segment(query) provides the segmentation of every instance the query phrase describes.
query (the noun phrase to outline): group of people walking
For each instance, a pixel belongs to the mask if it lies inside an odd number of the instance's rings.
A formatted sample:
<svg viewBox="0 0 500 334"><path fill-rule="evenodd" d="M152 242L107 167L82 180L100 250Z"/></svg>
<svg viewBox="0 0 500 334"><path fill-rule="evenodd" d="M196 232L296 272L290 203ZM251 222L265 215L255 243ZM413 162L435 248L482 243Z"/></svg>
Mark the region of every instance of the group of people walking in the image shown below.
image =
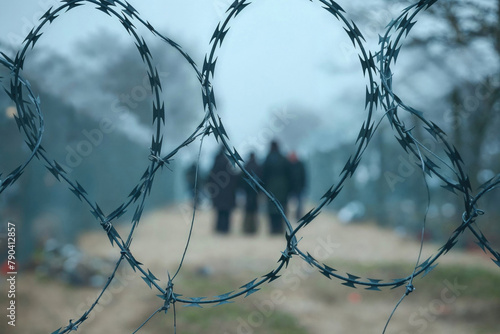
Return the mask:
<svg viewBox="0 0 500 334"><path fill-rule="evenodd" d="M254 152L250 154L245 163L245 169L255 178L261 180L267 192L273 196L277 203L267 200L266 206L270 227L271 234L284 234L285 226L282 211L287 215L289 200L293 199L296 203L295 213L298 219L302 216L303 195L306 183L306 174L304 165L293 151L286 157L281 151L277 141L272 141L266 158L261 165ZM210 199L213 207L217 213L215 225L215 232L224 234L230 232L231 220L231 215L236 206L236 193L240 190L244 195L244 207L243 232L247 234L254 234L258 231L259 223L259 206L261 202L260 198L264 197L259 189L245 180L243 173L237 173L223 151L221 149L216 156L210 171L202 186L202 194ZM193 180L192 169L188 174L188 180Z"/></svg>

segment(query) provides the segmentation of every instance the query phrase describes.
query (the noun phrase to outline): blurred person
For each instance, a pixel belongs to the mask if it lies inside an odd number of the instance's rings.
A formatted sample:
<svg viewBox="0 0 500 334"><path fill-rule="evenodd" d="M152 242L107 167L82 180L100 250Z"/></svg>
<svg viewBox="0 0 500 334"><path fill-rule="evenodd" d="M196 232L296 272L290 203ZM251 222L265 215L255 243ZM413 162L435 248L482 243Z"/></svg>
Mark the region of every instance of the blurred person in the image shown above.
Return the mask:
<svg viewBox="0 0 500 334"><path fill-rule="evenodd" d="M245 194L245 211L243 225L243 232L246 234L256 234L258 225L257 219L258 213L258 191L255 189L242 178L242 188ZM254 152L251 152L249 158L249 159L245 165L245 169L252 175L256 176L257 178L261 178L261 169L256 159L256 156Z"/></svg>
<svg viewBox="0 0 500 334"><path fill-rule="evenodd" d="M213 207L216 209L217 213L215 228L216 233L226 234L230 231L230 219L231 213L236 204L236 195L237 177L233 171L231 165L224 152L222 147L216 156L207 181L205 187L207 194L211 198Z"/></svg>
<svg viewBox="0 0 500 334"><path fill-rule="evenodd" d="M306 173L304 163L298 159L296 152L290 152L288 159L290 163L290 171L291 181L290 192L289 197L295 199L296 203L296 210L295 214L297 219L301 218L303 214L303 194L305 189L306 183Z"/></svg>
<svg viewBox="0 0 500 334"><path fill-rule="evenodd" d="M263 165L262 171L262 175L264 186L281 204L286 215L287 203L291 183L290 170L290 164L287 158L280 152L278 141L272 141L270 145L270 150ZM273 203L269 201L268 204L268 212L270 220L271 234L282 234L284 231L284 221L282 215Z"/></svg>

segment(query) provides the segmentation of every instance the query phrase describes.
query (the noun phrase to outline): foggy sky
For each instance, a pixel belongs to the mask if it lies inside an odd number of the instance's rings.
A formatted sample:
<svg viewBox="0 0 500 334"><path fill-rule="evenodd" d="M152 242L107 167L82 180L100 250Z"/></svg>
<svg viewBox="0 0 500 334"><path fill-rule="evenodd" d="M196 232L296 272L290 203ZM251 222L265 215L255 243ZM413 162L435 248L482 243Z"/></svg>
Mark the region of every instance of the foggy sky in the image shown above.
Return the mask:
<svg viewBox="0 0 500 334"><path fill-rule="evenodd" d="M320 120L313 127L302 129L311 134L309 140L333 143L337 140L354 140L365 117L364 96L367 80L363 77L357 53L339 22L316 3L300 0L275 0L271 1L255 1L233 20L230 31L222 48L219 52L214 85L220 114L234 146L262 148L265 140L269 138L269 124L284 114L301 117L305 114ZM145 1L131 1L143 18L149 21L160 31L180 44L191 56L201 68L205 54L209 50L209 42L215 28L233 0L149 0ZM64 15L45 30L47 34L41 38L37 47L50 48L76 62L80 60L78 54L74 52L77 41L97 32L106 30L116 34L123 40L132 41L117 21L85 5ZM50 6L59 3L54 0L25 0L21 2L4 1L0 29L10 44L22 41L36 21ZM400 1L394 6L381 6L379 1L373 1L365 8L367 14L356 21L367 40L367 47L376 52L379 33L383 34L385 25L398 14L405 1ZM422 76L419 80L421 86L431 87L437 83ZM340 1L348 13L356 2ZM203 113L200 95L189 97L199 100L200 112ZM404 59L398 68L404 68ZM412 64L411 58L407 63Z"/></svg>

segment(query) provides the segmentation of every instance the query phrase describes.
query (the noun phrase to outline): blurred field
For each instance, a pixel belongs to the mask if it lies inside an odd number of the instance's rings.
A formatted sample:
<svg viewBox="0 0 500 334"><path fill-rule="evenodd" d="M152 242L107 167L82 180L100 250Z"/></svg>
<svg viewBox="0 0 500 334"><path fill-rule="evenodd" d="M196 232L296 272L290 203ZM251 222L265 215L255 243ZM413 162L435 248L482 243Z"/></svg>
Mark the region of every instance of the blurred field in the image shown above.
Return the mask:
<svg viewBox="0 0 500 334"><path fill-rule="evenodd" d="M216 307L190 308L176 305L176 324L178 333L381 333L392 310L405 291L404 287L380 292L349 288L334 280L329 280L298 258L293 258L283 276L249 297L235 299L234 303ZM424 278L417 278L414 283L416 290L406 298L396 312L386 333L466 333L499 334L500 330L500 270L484 253L453 250L442 258L438 267ZM212 212L206 209L198 211L191 242L183 268L174 281L174 292L187 296L213 296L232 291L272 270L285 247L285 239L267 236L267 220L263 215L259 234L253 238L241 235L241 212L235 212L232 233L228 236L212 235ZM389 280L410 274L417 258L420 243L369 223L348 225L340 224L332 214L323 213L299 235L301 248L342 273L348 272L359 276ZM97 296L99 289L72 286L28 271L18 275L18 325L13 331L3 320L0 326L1 333L49 333L79 317ZM105 295L96 310L77 333L133 333L163 302L126 264L119 269L116 281ZM134 237L132 253L160 279L160 284L165 286L168 275L175 273L185 245L189 228L189 206L179 204L145 216ZM79 245L88 255L116 260L118 249L112 248L104 233L97 231L80 236ZM155 316L139 333L174 333L174 319L172 310ZM423 259L436 252L440 245L426 244ZM125 224L119 227L125 236L129 226ZM5 280L0 287L5 292Z"/></svg>

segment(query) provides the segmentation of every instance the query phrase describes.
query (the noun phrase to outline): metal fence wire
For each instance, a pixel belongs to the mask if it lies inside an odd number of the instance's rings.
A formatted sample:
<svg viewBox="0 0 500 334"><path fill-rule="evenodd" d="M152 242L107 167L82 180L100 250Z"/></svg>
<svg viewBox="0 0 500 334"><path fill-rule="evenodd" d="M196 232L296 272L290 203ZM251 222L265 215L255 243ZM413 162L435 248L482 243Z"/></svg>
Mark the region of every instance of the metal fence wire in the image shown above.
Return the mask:
<svg viewBox="0 0 500 334"><path fill-rule="evenodd" d="M358 53L366 83L366 118L357 137L355 149L346 163L338 179L323 196L318 206L302 217L294 228L285 214L282 206L257 177L245 169L243 160L238 152L231 144L221 119L217 114L214 88L211 81L215 75L217 54L222 47L232 22L251 3L246 0L235 0L228 9L225 17L217 26L212 36L210 49L200 70L190 56L173 40L157 31L150 23L142 18L134 7L126 1L112 0L63 0L58 8L52 7L41 17L38 25L31 30L14 59L1 52L0 63L10 71L9 83L5 90L18 109L15 120L20 131L24 134L31 153L28 159L0 180L0 194L18 180L28 164L36 158L61 182L67 183L72 193L87 205L107 235L111 244L119 249L120 257L100 294L90 308L76 320L70 320L68 325L55 330L52 334L61 334L76 331L88 318L113 280L121 263L126 261L149 287L159 292L158 308L134 333L139 331L150 319L162 312L174 311L177 303L189 306L222 305L241 296L248 296L258 291L259 287L278 279L292 257L299 257L315 268L328 279L333 279L348 287L375 290L405 286L405 291L388 320L384 332L394 312L405 297L414 291L413 278L427 273L435 267L439 258L451 250L465 231L469 230L483 250L490 253L493 261L500 267L500 253L495 250L475 222L484 212L478 208L478 201L500 185L500 174L483 184L478 193L473 193L469 179L458 151L449 141L444 131L417 110L408 105L393 92L392 70L405 39L417 22L419 14L434 5L438 0L421 0L409 6L387 26L385 34L379 38L379 50L372 53L365 48L365 39L355 23L347 18L344 9L332 0L308 0L319 5L340 22ZM97 10L117 19L123 27L135 40L138 51L146 67L154 99L152 110L155 131L150 149L150 163L139 182L131 191L126 201L107 216L87 193L84 186L72 179L60 164L52 159L42 145L44 129L43 111L40 100L21 74L29 53L43 34L44 29L64 14L83 5L94 6ZM184 147L212 135L225 149L226 155L245 177L247 183L266 196L280 212L285 221L287 229L284 239L285 247L278 257L277 267L266 275L253 279L236 290L212 297L182 297L174 287L175 280L182 267L184 257L189 247L189 238L177 272L163 283L130 252L133 234L137 229L157 172L170 163L172 158ZM300 248L296 236L300 230L313 222L323 209L337 198L347 180L353 177L364 153L382 121L389 122L401 147L410 155L415 156L422 172L437 177L445 189L463 198L463 214L458 226L436 254L426 259L421 259L422 248L416 256L416 263L411 273L404 277L390 279L378 278L365 278L352 274L341 275L337 270L319 261L306 251ZM201 86L204 109L204 119L183 143L167 154L162 152L162 130L165 124L165 109L161 94L162 84L147 44L137 31L136 25L142 25L155 36L178 51L194 70ZM437 145L443 147L447 160L418 141L400 117L408 114L418 118ZM122 236L115 228L114 221L130 209L135 210L128 236ZM383 117L375 121L374 112L378 109L383 110ZM196 204L191 221L191 232L195 222ZM425 218L422 227L422 246L426 225ZM445 166L446 172L437 165Z"/></svg>

